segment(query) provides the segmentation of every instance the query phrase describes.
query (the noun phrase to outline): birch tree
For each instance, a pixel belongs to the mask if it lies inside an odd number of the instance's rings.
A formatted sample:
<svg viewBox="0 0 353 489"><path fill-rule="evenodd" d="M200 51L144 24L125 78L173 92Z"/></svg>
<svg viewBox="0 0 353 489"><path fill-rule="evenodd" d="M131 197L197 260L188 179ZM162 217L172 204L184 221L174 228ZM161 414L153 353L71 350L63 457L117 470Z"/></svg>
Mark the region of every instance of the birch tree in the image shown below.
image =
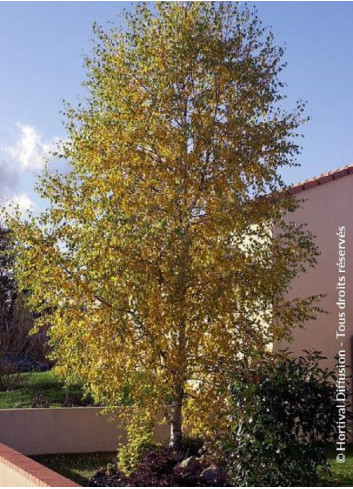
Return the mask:
<svg viewBox="0 0 353 489"><path fill-rule="evenodd" d="M266 349L271 342L290 337L290 331L315 314L314 298L298 298L288 303L285 298L293 278L315 263L316 250L307 229L283 219L297 206L288 195L280 174L283 168L295 165L298 152L297 134L304 117L301 102L290 112L282 109L284 96L280 73L283 68L283 49L275 45L272 34L247 6L231 2L159 2L152 6L140 4L128 15L123 29L113 27L108 33L95 25L96 41L87 59L86 98L78 106L66 105L67 137L58 153L71 167L67 174L45 171L38 182L38 191L49 203L47 210L24 221L8 216L7 226L12 230L17 259L16 272L21 287L32 292L28 297L42 324L51 324L50 336L58 371L70 379L82 378L97 402L113 407L120 405L127 391L131 408L124 411L128 424L138 419L153 423L162 407L170 403L171 447L180 447L185 428L209 438L226 428L229 403L228 387L239 357ZM273 237L273 225L280 231Z"/></svg>

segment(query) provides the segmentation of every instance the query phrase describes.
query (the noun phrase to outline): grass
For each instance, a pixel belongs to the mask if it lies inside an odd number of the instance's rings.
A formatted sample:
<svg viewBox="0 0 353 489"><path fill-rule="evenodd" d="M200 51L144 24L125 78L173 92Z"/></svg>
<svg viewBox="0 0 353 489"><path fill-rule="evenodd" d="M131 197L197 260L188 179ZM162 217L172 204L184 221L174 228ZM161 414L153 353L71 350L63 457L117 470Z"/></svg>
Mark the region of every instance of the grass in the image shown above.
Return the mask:
<svg viewBox="0 0 353 489"><path fill-rule="evenodd" d="M33 400L39 396L42 401L47 401L50 407L62 407L65 400L66 393L64 385L50 370L46 372L26 373L21 375L21 380L17 389L0 392L0 409L23 408L33 407ZM70 386L68 393L69 398L81 402L83 398L83 394L81 386L78 385L74 386ZM92 404L88 399L87 403Z"/></svg>
<svg viewBox="0 0 353 489"><path fill-rule="evenodd" d="M346 458L344 463L341 464L336 461L336 453L334 450L330 451L329 456L329 462L331 466L331 470L333 477L329 479L323 480L321 485L326 486L340 486L353 487L353 445L347 445L345 454Z"/></svg>
<svg viewBox="0 0 353 489"><path fill-rule="evenodd" d="M103 467L105 468L107 464L116 462L116 452L108 452L106 453L98 453L61 455L44 455L30 457L33 459L53 470L58 473L83 486L88 486L89 480L95 473Z"/></svg>

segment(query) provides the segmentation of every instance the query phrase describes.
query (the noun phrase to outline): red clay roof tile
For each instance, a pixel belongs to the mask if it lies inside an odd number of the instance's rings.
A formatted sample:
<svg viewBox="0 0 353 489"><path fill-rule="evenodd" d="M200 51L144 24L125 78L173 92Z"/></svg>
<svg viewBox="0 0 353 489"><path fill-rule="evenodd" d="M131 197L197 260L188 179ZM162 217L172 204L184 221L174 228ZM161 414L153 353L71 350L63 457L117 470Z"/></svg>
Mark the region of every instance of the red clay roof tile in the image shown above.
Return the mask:
<svg viewBox="0 0 353 489"><path fill-rule="evenodd" d="M351 164L322 174L316 177L298 183L289 188L289 193L293 195L303 191L326 183L343 177L353 173L353 164Z"/></svg>

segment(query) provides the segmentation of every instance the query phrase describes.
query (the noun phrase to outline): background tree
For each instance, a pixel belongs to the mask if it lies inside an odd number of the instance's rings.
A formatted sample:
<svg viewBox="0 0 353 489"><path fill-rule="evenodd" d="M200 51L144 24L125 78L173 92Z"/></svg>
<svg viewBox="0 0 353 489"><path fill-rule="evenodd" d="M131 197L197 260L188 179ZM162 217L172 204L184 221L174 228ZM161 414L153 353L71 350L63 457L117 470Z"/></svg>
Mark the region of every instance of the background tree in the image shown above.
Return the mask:
<svg viewBox="0 0 353 489"><path fill-rule="evenodd" d="M282 49L274 45L272 34L263 27L256 14L243 5L227 2L216 4L208 2L159 2L152 8L139 4L133 14L128 14L125 29L106 32L95 26L97 41L86 63L88 97L76 108L66 106L68 140L59 153L72 167L67 175L47 171L40 180L38 190L50 203L48 210L24 222L8 217L8 226L12 229L18 258L16 268L21 287L31 290L30 304L42 314L41 322L52 324L50 334L58 369L69 378L82 377L96 400L116 407L128 389L133 407L125 413L129 420L151 423L166 402L171 402L171 445L179 448L185 424L207 438L226 426L229 409L227 390L239 355L266 348L270 342L290 335L290 330L314 314L313 298L301 298L288 303L283 299L294 276L315 262L315 249L305 228L284 222L283 216L296 207L284 191L279 198L268 198L286 189L279 174L283 167L294 165L299 148L294 138L302 119L303 106L299 103L292 113L281 110L282 86L278 76L283 67ZM279 230L274 238L271 231L275 224Z"/></svg>
<svg viewBox="0 0 353 489"><path fill-rule="evenodd" d="M20 380L20 371L29 369L45 361L46 347L46 336L44 330L31 336L30 332L33 328L34 324L34 318L32 312L26 307L24 294L18 291L17 285L13 274L14 258L13 249L11 244L10 233L5 228L0 228L0 391L7 390L16 386Z"/></svg>
<svg viewBox="0 0 353 489"><path fill-rule="evenodd" d="M14 300L16 291L15 282L12 271L13 263L13 258L7 253L10 245L9 234L6 229L0 228L0 319L1 329L9 330L9 326L10 318L12 314Z"/></svg>

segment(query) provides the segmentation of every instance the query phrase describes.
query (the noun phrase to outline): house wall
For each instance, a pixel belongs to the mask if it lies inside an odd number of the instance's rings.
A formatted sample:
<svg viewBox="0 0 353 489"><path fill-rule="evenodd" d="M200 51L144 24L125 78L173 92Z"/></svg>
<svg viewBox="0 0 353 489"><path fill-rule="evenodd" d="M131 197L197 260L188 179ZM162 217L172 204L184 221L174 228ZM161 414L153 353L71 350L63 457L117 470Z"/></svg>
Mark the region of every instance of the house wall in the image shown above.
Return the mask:
<svg viewBox="0 0 353 489"><path fill-rule="evenodd" d="M299 356L303 349L314 349L322 351L328 358L325 364L333 368L336 363L334 357L340 350L345 352L347 365L353 364L352 355L353 320L353 193L353 174L343 177L298 193L295 198L306 199L295 213L290 215L290 219L300 223L307 223L321 252L318 264L315 269L309 270L307 274L298 276L293 282L290 297L304 297L320 293L327 294L320 304L329 314L319 314L317 320L308 321L304 330L295 330L294 335L294 340L289 349ZM339 256L339 239L337 235L340 226L345 226L345 246L346 260L345 273L340 273L337 264ZM338 292L337 285L339 276L345 276L345 309L339 309L337 304L338 298ZM345 311L346 332L344 337L337 338L336 333L338 329L338 313ZM282 343L275 346L278 349L288 345Z"/></svg>

